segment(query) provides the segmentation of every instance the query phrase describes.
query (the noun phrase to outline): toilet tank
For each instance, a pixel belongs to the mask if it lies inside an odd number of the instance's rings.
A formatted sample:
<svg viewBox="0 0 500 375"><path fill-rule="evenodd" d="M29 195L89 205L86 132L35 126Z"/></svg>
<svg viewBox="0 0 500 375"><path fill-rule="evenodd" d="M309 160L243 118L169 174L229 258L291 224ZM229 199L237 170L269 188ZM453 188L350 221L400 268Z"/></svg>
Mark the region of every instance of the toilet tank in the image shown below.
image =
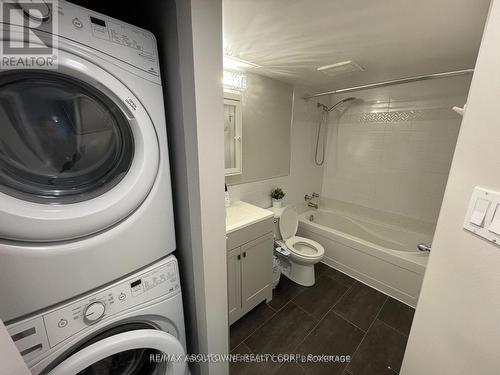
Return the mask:
<svg viewBox="0 0 500 375"><path fill-rule="evenodd" d="M276 213L273 221L274 223L274 238L275 240L279 240L282 238L281 235L279 225L279 216L276 216Z"/></svg>

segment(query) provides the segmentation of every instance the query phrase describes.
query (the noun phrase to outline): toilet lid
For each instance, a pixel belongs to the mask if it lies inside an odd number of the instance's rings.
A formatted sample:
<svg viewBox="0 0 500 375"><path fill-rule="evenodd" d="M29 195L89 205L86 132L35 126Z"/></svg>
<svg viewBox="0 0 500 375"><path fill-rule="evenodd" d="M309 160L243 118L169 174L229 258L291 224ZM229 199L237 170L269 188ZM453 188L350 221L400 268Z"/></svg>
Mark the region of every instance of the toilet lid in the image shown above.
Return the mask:
<svg viewBox="0 0 500 375"><path fill-rule="evenodd" d="M280 233L283 239L285 240L295 236L298 226L298 216L295 210L290 207L286 207L283 211L280 217Z"/></svg>

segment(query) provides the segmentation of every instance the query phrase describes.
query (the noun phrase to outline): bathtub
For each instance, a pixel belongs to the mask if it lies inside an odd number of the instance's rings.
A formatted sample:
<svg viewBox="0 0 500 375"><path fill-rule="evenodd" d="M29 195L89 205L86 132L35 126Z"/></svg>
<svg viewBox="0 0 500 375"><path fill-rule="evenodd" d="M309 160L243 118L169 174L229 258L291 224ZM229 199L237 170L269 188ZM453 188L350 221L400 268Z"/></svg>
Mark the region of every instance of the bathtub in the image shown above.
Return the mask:
<svg viewBox="0 0 500 375"><path fill-rule="evenodd" d="M433 233L418 231L406 223L405 227L386 223L371 217L354 216L333 210L321 209L312 211L308 211L300 215L298 235L315 240L325 248L325 257L322 262L340 271L413 307L416 306L429 254L417 250L417 244L424 242L430 245Z"/></svg>

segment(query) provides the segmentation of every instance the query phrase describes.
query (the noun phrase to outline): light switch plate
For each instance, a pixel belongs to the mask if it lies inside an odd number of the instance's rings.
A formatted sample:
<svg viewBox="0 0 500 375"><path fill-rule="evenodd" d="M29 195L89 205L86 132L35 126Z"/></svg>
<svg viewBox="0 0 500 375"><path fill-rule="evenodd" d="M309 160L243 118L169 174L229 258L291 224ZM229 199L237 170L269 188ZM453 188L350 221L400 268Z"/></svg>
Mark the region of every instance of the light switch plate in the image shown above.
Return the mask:
<svg viewBox="0 0 500 375"><path fill-rule="evenodd" d="M483 238L495 244L500 245L500 218L500 209L496 209L500 202L500 192L489 190L476 186L473 191L463 225L466 230L470 231Z"/></svg>

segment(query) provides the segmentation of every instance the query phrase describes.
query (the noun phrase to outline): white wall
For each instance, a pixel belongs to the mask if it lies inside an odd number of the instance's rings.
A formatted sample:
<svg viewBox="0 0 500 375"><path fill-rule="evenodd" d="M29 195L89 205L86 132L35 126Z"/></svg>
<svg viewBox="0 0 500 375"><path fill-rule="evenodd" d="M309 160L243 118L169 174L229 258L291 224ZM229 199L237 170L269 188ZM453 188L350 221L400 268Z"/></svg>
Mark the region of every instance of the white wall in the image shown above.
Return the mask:
<svg viewBox="0 0 500 375"><path fill-rule="evenodd" d="M440 375L444 374L463 375L477 374L486 375L498 374L500 367L499 345L500 339L500 248L464 230L462 226L468 203L474 186L478 185L500 192L500 127L498 121L498 101L500 89L500 76L497 71L500 64L500 0L493 0L469 95L468 106L459 136L441 211L438 222L432 250L401 371L402 375Z"/></svg>
<svg viewBox="0 0 500 375"><path fill-rule="evenodd" d="M291 148L290 175L286 176L248 183L228 186L230 196L233 201L240 200L266 208L271 206L270 192L273 187L282 187L286 193L284 204L300 205L304 202L303 195L321 191L323 168L314 164L314 149L316 137L316 132L319 116L319 111L314 100L306 101L302 99L303 94L312 90L295 87L294 92L291 131ZM326 98L325 103L328 103Z"/></svg>
<svg viewBox="0 0 500 375"><path fill-rule="evenodd" d="M202 248L202 254L198 254L203 261L202 271L204 280L203 289L196 292L205 295L200 300L205 302L202 326L198 333L203 339L201 348L203 353L228 353L228 336L227 276L226 257L224 192L224 142L223 99L222 78L223 74L222 59L222 0L191 0L191 18L192 26L196 108L197 150L200 193L200 209ZM228 374L228 363L220 362L211 362L207 364L209 374Z"/></svg>
<svg viewBox="0 0 500 375"><path fill-rule="evenodd" d="M182 283L188 353L228 353L227 281L225 239L224 197L222 186L224 179L223 170L224 166L222 65L222 5L220 0L205 1L201 0L180 0L172 1L154 0L145 7L134 8L126 7L112 8L134 13L121 18L136 24L141 24L154 32L158 40L165 100L173 187L177 246L176 256L179 260ZM228 363L190 363L190 374L228 374Z"/></svg>
<svg viewBox="0 0 500 375"><path fill-rule="evenodd" d="M351 93L357 100L342 112L332 112L330 118L330 129L327 149L328 155L325 167L322 190L323 197L352 203L432 223L436 222L462 118L451 110L452 105L464 105L471 77L467 76L399 85ZM336 96L331 100L334 104L343 97Z"/></svg>

